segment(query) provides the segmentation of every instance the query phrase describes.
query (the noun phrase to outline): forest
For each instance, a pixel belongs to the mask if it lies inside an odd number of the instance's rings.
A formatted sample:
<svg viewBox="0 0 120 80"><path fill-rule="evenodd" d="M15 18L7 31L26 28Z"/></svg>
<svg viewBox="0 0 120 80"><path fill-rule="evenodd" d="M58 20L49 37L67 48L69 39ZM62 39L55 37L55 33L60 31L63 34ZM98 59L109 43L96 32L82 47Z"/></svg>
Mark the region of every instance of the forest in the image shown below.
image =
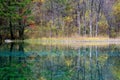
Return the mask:
<svg viewBox="0 0 120 80"><path fill-rule="evenodd" d="M54 37L58 37L56 38L63 37L71 37L75 36L80 37L100 37L98 36L113 38L119 38L120 36L120 0L0 0L0 40L5 39L11 39L12 40L17 39L21 40L31 38L38 38L47 37L45 38Z"/></svg>
<svg viewBox="0 0 120 80"><path fill-rule="evenodd" d="M120 80L120 0L0 0L0 80Z"/></svg>

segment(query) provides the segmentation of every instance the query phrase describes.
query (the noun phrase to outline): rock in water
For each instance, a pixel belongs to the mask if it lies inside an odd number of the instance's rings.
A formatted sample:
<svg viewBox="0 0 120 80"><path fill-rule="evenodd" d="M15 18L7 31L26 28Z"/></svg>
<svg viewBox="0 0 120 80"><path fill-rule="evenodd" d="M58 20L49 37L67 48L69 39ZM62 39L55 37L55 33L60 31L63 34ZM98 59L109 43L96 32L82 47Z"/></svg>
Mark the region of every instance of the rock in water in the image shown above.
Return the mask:
<svg viewBox="0 0 120 80"><path fill-rule="evenodd" d="M9 43L14 42L12 40L8 39L7 40L6 38L5 43Z"/></svg>

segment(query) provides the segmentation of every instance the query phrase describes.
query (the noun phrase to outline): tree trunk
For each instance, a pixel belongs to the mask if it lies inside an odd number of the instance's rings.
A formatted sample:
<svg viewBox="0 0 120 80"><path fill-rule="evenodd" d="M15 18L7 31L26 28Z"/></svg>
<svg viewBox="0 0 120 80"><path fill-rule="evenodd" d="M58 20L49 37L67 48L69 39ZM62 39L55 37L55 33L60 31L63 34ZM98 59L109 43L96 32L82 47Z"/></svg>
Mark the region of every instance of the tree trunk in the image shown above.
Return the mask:
<svg viewBox="0 0 120 80"><path fill-rule="evenodd" d="M54 36L53 35L52 31L52 27L53 27L55 23L54 18L55 20L54 8L54 3L55 2L51 1L51 5L52 17L52 23L50 27L50 37Z"/></svg>
<svg viewBox="0 0 120 80"><path fill-rule="evenodd" d="M101 8L102 4L102 1L101 0L97 0L96 3L96 7L95 5L96 9L96 26L95 35L97 38L98 34L98 26L99 28L98 24L100 16L100 12L102 7Z"/></svg>
<svg viewBox="0 0 120 80"><path fill-rule="evenodd" d="M24 28L21 28L21 30L19 30L19 38L20 40L24 40Z"/></svg>
<svg viewBox="0 0 120 80"><path fill-rule="evenodd" d="M96 18L97 16L96 21L96 31L95 35L97 38L98 34L98 26L99 18L99 14L97 12L97 14Z"/></svg>
<svg viewBox="0 0 120 80"><path fill-rule="evenodd" d="M83 33L85 37L87 33L86 30L86 21L85 14L83 18L84 28L84 32Z"/></svg>
<svg viewBox="0 0 120 80"><path fill-rule="evenodd" d="M90 32L90 37L92 37L92 15L91 17L92 13L91 12L90 17L90 26L89 24Z"/></svg>
<svg viewBox="0 0 120 80"><path fill-rule="evenodd" d="M88 21L90 21L89 25L90 31L90 37L92 37L92 25L93 21L92 23L93 11L93 0L90 0L90 20Z"/></svg>
<svg viewBox="0 0 120 80"><path fill-rule="evenodd" d="M83 0L83 7L84 5L83 10L83 20L84 28L83 35L86 36L86 27L87 29L86 24L86 14L85 16L86 12L86 4L85 0Z"/></svg>
<svg viewBox="0 0 120 80"><path fill-rule="evenodd" d="M80 20L80 13L81 12L77 11L77 21L78 29L79 37L81 35L81 31Z"/></svg>
<svg viewBox="0 0 120 80"><path fill-rule="evenodd" d="M23 21L19 20L19 39L22 40L24 39L24 25L23 27L22 22Z"/></svg>
<svg viewBox="0 0 120 80"><path fill-rule="evenodd" d="M13 27L12 24L11 18L10 17L9 24L10 30L11 40L15 39L14 38L12 27Z"/></svg>
<svg viewBox="0 0 120 80"><path fill-rule="evenodd" d="M80 14L79 7L80 5L78 0L77 9L77 21L78 31L79 37L81 34L81 27L80 18Z"/></svg>

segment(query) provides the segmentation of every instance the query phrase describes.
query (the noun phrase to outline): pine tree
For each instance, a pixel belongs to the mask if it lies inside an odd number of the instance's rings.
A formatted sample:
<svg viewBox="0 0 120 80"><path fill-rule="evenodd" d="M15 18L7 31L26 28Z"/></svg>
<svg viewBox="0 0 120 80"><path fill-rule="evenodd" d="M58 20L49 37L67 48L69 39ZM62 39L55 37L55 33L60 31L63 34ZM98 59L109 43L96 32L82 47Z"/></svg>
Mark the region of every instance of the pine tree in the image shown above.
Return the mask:
<svg viewBox="0 0 120 80"><path fill-rule="evenodd" d="M11 39L15 39L14 34L15 34L18 32L15 33L15 29L17 31L18 29L19 33L19 37L22 39L23 39L25 23L24 21L24 17L28 15L29 13L30 15L30 9L27 9L30 7L28 5L30 4L31 0L0 0L0 16L6 20L8 22L6 22L9 27L9 31L11 36ZM16 25L13 25L14 24Z"/></svg>

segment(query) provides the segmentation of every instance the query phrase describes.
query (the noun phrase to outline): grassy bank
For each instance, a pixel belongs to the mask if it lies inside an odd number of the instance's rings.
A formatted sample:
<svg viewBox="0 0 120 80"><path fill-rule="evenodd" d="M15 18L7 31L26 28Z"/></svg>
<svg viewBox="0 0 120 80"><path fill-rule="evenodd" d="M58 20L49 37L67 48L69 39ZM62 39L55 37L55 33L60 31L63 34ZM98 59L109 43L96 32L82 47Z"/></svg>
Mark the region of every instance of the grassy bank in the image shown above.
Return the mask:
<svg viewBox="0 0 120 80"><path fill-rule="evenodd" d="M51 45L70 45L74 46L89 45L103 45L116 44L120 44L120 39L119 38L115 39L104 37L72 37L68 38L64 37L65 38L46 38L32 39L26 39L25 42L32 44L36 44Z"/></svg>

